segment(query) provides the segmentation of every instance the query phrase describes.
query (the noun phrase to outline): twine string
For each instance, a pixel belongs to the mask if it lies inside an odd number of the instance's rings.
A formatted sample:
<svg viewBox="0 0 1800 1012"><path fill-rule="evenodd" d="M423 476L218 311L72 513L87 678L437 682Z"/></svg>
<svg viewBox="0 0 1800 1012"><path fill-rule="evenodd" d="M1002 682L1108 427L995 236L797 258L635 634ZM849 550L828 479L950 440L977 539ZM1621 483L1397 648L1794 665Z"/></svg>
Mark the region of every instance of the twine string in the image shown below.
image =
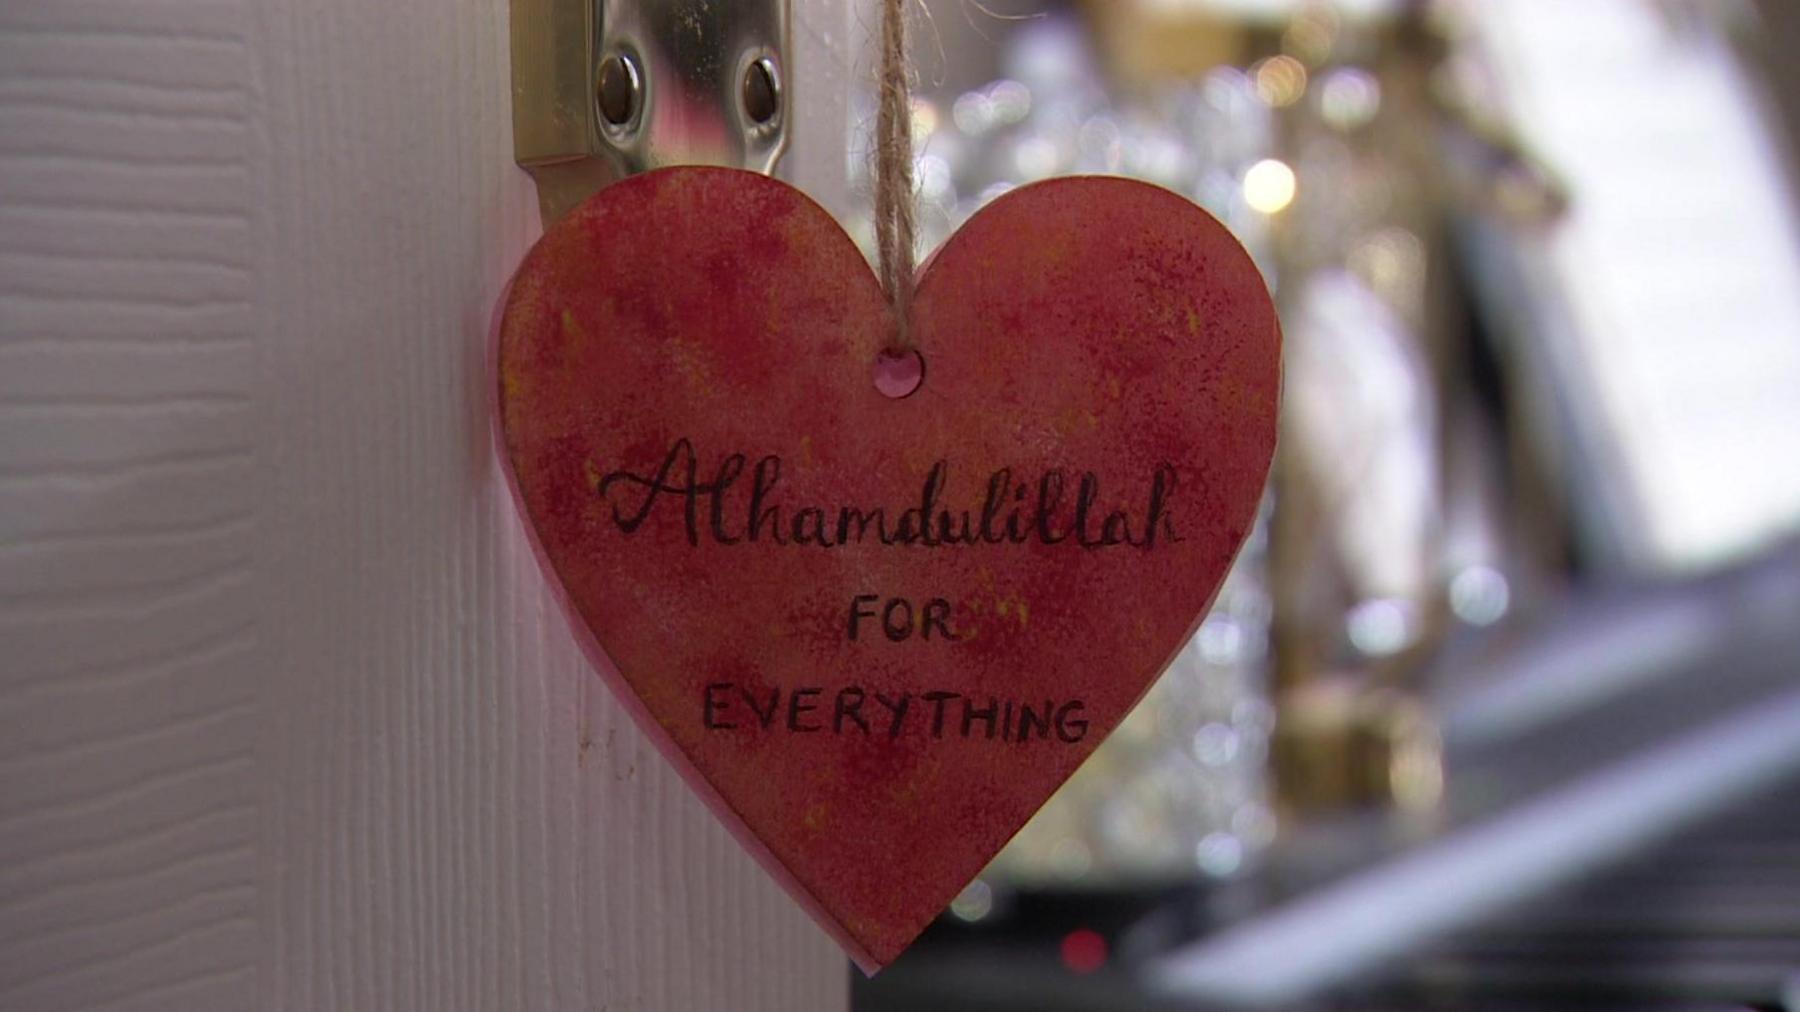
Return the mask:
<svg viewBox="0 0 1800 1012"><path fill-rule="evenodd" d="M875 226L879 279L892 306L896 325L895 348L913 349L908 317L915 277L914 247L915 217L910 86L906 57L905 0L882 0L881 46L879 76L879 102L876 127Z"/></svg>

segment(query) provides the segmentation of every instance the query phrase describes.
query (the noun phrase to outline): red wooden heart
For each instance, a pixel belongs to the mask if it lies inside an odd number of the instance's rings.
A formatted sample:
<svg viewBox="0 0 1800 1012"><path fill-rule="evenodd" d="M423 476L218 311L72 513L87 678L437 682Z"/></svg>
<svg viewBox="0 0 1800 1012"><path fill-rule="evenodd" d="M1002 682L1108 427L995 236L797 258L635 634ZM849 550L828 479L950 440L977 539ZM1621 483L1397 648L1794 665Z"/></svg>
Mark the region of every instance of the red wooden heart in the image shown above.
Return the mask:
<svg viewBox="0 0 1800 1012"><path fill-rule="evenodd" d="M1001 196L949 240L921 275L910 317L926 375L913 395L894 400L875 389L873 366L895 331L887 302L862 256L829 215L797 190L762 175L680 167L613 184L546 232L515 276L496 340L502 452L529 529L593 662L723 820L867 970L893 959L1072 772L1138 700L1199 623L1251 524L1275 445L1281 342L1272 303L1255 265L1222 225L1181 197L1146 184L1097 176L1046 181Z"/></svg>

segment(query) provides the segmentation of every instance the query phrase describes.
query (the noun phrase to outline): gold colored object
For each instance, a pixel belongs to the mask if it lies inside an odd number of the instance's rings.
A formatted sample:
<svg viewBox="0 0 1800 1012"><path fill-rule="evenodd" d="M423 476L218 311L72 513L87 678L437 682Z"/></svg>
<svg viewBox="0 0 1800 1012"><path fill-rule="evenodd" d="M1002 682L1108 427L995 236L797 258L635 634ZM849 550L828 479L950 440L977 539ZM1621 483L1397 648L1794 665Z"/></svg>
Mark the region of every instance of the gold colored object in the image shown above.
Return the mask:
<svg viewBox="0 0 1800 1012"><path fill-rule="evenodd" d="M1354 678L1322 679L1285 695L1280 702L1280 718L1271 748L1277 780L1284 786L1283 805L1293 811L1312 812L1368 805L1393 805L1404 811L1430 811L1441 799L1444 781L1441 738L1435 721L1421 700L1399 691L1363 688Z"/></svg>
<svg viewBox="0 0 1800 1012"><path fill-rule="evenodd" d="M786 145L791 106L785 71L789 37L789 0L513 0L511 14L514 157L535 179L546 225L609 182L630 174L670 164L716 164L770 173Z"/></svg>
<svg viewBox="0 0 1800 1012"><path fill-rule="evenodd" d="M1138 0L1089 0L1085 5L1109 68L1127 86L1142 87L1166 80L1198 77L1214 67L1244 62L1253 47L1252 28L1237 17L1197 4L1172 4Z"/></svg>

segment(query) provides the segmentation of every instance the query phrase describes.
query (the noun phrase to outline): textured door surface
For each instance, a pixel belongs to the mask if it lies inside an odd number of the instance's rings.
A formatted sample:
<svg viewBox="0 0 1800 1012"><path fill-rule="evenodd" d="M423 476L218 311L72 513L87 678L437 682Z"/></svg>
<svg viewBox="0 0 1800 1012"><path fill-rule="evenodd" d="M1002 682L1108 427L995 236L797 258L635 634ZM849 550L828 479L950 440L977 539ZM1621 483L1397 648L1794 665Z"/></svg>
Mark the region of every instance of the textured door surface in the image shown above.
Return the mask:
<svg viewBox="0 0 1800 1012"><path fill-rule="evenodd" d="M494 467L482 388L488 315L506 275L536 231L534 193L511 159L505 0L161 0L9 0L0 6L0 1009L836 1010L845 1003L845 961L694 800L586 670L537 573ZM842 0L795 0L796 141L787 173L840 207L848 13Z"/></svg>

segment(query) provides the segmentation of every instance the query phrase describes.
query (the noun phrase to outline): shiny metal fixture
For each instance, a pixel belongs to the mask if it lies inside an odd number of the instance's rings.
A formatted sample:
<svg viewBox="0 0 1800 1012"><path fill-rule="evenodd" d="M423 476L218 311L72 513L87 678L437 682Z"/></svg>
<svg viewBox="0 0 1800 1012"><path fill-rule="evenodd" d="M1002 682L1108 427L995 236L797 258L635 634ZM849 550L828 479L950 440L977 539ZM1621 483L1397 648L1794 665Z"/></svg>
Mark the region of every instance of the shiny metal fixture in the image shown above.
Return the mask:
<svg viewBox="0 0 1800 1012"><path fill-rule="evenodd" d="M787 144L790 98L784 72L790 21L788 0L512 0L511 23L515 160L536 180L546 225L603 186L623 176L671 164L717 164L770 173Z"/></svg>

